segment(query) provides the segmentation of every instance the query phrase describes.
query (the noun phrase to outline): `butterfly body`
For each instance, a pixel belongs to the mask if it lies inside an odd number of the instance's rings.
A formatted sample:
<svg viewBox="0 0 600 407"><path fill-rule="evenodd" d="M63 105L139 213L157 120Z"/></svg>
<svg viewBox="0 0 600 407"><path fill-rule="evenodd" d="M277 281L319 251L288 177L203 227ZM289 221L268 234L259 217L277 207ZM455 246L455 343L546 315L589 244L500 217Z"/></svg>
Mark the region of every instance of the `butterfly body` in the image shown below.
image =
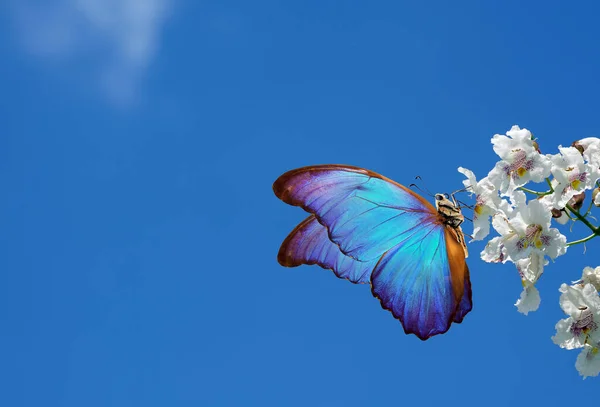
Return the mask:
<svg viewBox="0 0 600 407"><path fill-rule="evenodd" d="M317 264L354 283L369 283L374 296L379 299L383 308L389 310L402 324L406 333L413 333L423 340L448 330L452 322L460 322L471 309L471 289L466 261L467 251L460 225L464 219L458 206L444 195L437 193L435 208L425 199L402 185L371 171L356 167L340 165L321 165L301 168L287 172L277 179L273 186L275 194L286 203L304 208L311 215L293 230L283 242L278 255L278 263L289 268L304 264Z"/></svg>
<svg viewBox="0 0 600 407"><path fill-rule="evenodd" d="M442 223L443 223L452 229L456 235L456 238L463 247L466 259L468 256L468 250L464 239L464 235L460 226L464 221L464 217L461 212L460 209L454 199L451 201L443 194L435 194L435 199L436 209Z"/></svg>

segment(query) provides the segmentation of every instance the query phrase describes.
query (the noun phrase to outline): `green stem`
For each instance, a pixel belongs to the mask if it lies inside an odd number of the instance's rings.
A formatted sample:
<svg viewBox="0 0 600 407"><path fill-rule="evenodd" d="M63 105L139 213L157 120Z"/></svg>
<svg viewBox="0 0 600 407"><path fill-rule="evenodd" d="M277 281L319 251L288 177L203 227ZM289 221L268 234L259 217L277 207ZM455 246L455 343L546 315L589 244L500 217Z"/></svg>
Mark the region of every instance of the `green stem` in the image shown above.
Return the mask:
<svg viewBox="0 0 600 407"><path fill-rule="evenodd" d="M519 187L522 191L533 194L537 196L544 196L550 193L551 192L540 192L536 191L523 187Z"/></svg>
<svg viewBox="0 0 600 407"><path fill-rule="evenodd" d="M594 233L585 238L570 242L569 242L565 245L570 246L578 244L583 243L584 243L592 239L598 235L597 233Z"/></svg>
<svg viewBox="0 0 600 407"><path fill-rule="evenodd" d="M550 188L550 193L553 193L554 191L554 189L551 182L549 178L547 178L545 179Z"/></svg>
<svg viewBox="0 0 600 407"><path fill-rule="evenodd" d="M585 214L585 215L582 216L587 217L591 211L592 207L594 203L594 200L592 199L590 199L590 203L588 208Z"/></svg>
<svg viewBox="0 0 600 407"><path fill-rule="evenodd" d="M571 206L571 205L567 204L566 207L578 220L582 222L592 230L594 236L598 235L599 237L600 235L600 227L596 227L591 223L582 215Z"/></svg>
<svg viewBox="0 0 600 407"><path fill-rule="evenodd" d="M576 221L577 219L571 216L568 210L564 210L564 212L569 219L573 221Z"/></svg>

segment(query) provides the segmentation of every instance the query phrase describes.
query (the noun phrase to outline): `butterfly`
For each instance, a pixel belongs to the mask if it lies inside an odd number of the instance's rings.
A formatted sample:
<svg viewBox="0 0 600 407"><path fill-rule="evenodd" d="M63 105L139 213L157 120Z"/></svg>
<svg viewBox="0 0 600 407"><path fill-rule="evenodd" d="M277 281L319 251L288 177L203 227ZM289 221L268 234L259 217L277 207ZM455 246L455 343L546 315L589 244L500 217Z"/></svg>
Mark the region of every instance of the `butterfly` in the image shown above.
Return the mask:
<svg viewBox="0 0 600 407"><path fill-rule="evenodd" d="M339 277L358 284L370 284L373 296L379 299L381 306L400 320L405 332L425 340L434 335L445 333L453 323L460 323L472 307L472 294L468 268L465 260L468 255L463 233L460 226L464 218L456 201L445 194L435 194L435 208L425 199L408 188L372 171L347 165L318 165L299 168L284 173L272 184L275 195L287 204L300 207L311 214L284 239L278 254L278 262L285 267L316 264L326 269L330 269Z"/></svg>

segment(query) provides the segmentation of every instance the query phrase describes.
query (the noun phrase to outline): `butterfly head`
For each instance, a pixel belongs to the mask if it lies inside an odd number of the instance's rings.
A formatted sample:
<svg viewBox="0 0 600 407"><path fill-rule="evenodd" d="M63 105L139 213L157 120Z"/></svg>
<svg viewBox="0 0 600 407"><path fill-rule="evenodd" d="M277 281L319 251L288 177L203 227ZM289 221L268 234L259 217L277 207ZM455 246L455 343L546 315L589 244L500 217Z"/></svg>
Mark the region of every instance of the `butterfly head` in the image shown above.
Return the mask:
<svg viewBox="0 0 600 407"><path fill-rule="evenodd" d="M464 217L461 212L460 208L456 202L453 197L448 196L448 194L443 194L439 193L435 195L435 202L437 211L439 216L443 223L454 228L458 228L463 221L464 221Z"/></svg>

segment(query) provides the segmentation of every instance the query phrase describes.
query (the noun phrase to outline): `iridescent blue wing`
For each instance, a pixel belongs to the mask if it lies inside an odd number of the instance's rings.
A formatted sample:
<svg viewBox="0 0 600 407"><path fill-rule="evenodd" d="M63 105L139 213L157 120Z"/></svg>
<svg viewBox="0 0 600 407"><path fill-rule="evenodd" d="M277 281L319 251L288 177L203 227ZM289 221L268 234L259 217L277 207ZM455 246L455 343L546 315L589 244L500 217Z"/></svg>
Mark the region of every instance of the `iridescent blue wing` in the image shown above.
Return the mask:
<svg viewBox="0 0 600 407"><path fill-rule="evenodd" d="M470 286L464 251L451 230L444 225L433 206L421 197L403 186L376 173L356 167L336 165L323 165L292 170L281 176L273 185L274 193L286 203L301 207L314 215L318 223L326 227L329 239L344 254L364 263L377 262L371 276L372 293L380 300L383 308L390 310L396 318L400 319L407 333L414 333L422 339L447 331L452 321L459 322L471 309ZM288 244L286 257L295 258L294 263L323 262L325 257L315 249L309 253L308 247L330 248L334 254L335 247L325 245L322 229L318 246L308 242Z"/></svg>
<svg viewBox="0 0 600 407"><path fill-rule="evenodd" d="M342 253L361 261L377 260L382 254L405 239L408 232L424 222L431 223L437 221L437 213L431 204L407 188L371 171L355 167L336 165L322 165L301 168L287 172L277 179L273 186L275 194L282 200L290 205L299 206L316 216L319 222L327 227L330 240L339 246Z"/></svg>
<svg viewBox="0 0 600 407"><path fill-rule="evenodd" d="M314 215L311 215L297 226L288 236L281 245L278 255L278 261L282 266L293 267L303 264L311 265L317 264L324 268L332 270L340 278L344 278L354 283L370 283L371 273L377 261L361 262L343 254L337 245L328 239L327 228L319 223Z"/></svg>
<svg viewBox="0 0 600 407"><path fill-rule="evenodd" d="M449 229L433 223L429 223L415 229L410 236L383 255L372 273L372 294L379 299L383 308L391 311L393 315L401 321L406 333L413 333L424 340L434 335L447 332L452 322L460 322L464 316L471 308L470 284L468 280L468 269L465 261L463 249L453 236ZM468 293L464 290L468 286Z"/></svg>

